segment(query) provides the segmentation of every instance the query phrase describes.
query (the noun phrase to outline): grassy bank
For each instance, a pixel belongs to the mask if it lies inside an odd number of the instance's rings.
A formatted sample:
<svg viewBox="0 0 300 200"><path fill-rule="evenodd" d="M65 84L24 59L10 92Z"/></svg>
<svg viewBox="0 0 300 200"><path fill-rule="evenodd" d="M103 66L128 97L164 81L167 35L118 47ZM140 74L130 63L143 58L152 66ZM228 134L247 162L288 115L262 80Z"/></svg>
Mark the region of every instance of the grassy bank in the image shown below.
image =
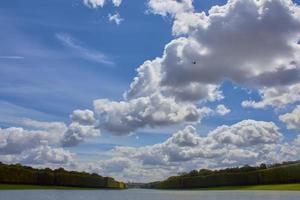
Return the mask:
<svg viewBox="0 0 300 200"><path fill-rule="evenodd" d="M47 186L29 185L23 185L5 184L0 184L0 190L98 190L98 188L84 188L74 187L56 186Z"/></svg>
<svg viewBox="0 0 300 200"><path fill-rule="evenodd" d="M196 189L199 190L267 190L290 191L300 191L300 184L277 184L273 185L263 185L245 186L232 186L216 187L206 188Z"/></svg>
<svg viewBox="0 0 300 200"><path fill-rule="evenodd" d="M269 166L264 165L253 167L247 165L242 167L222 169L213 171L208 169L194 170L189 173L185 173L181 175L173 176L165 180L146 184L142 187L156 189L194 189L209 188L242 189L265 190L299 190L299 185L295 184L300 182L300 162L287 162L289 163L276 164Z"/></svg>
<svg viewBox="0 0 300 200"><path fill-rule="evenodd" d="M266 185L246 186L236 186L216 187L207 188L195 189L196 190L201 190L205 191L210 190L259 190L288 191L300 191L300 184L277 184L275 185ZM22 185L4 184L0 184L0 190L100 190L97 188L84 188L74 187L54 186L47 186L27 185Z"/></svg>

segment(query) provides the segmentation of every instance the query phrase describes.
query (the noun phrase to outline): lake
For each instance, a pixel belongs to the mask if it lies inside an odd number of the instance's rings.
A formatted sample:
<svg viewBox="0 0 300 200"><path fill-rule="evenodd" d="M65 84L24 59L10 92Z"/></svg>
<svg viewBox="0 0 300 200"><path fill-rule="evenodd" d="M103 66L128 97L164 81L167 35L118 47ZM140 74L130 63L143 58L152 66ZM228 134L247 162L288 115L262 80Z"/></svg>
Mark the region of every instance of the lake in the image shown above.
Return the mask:
<svg viewBox="0 0 300 200"><path fill-rule="evenodd" d="M14 190L0 191L0 200L269 200L300 200L300 192L278 191L183 191L161 190L128 189L130 190Z"/></svg>

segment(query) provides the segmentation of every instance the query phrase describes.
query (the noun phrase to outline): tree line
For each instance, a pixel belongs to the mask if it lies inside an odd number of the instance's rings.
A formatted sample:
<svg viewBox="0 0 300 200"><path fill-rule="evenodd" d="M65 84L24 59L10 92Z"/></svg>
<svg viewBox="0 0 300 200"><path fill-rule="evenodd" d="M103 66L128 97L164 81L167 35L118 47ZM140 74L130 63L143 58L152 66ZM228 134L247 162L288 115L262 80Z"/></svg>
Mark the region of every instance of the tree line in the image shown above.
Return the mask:
<svg viewBox="0 0 300 200"><path fill-rule="evenodd" d="M163 181L149 183L142 186L146 188L167 189L182 189L201 188L205 188L223 186L239 186L254 185L277 184L300 183L300 164L299 160L294 162L287 162L279 164L270 165L262 164L258 166L253 167L253 166L246 165L242 167L230 168L223 169L219 170L212 170L206 169L194 170L188 173L182 173L177 176L173 176Z"/></svg>
<svg viewBox="0 0 300 200"><path fill-rule="evenodd" d="M105 188L122 189L126 188L125 183L117 181L110 177L103 177L95 173L91 174L90 173L73 171L68 171L63 168L55 169L53 170L49 168L42 169L38 169L26 166L22 166L21 164L14 164L8 165L0 162L0 184L20 184L52 186L68 186L72 187L95 188Z"/></svg>

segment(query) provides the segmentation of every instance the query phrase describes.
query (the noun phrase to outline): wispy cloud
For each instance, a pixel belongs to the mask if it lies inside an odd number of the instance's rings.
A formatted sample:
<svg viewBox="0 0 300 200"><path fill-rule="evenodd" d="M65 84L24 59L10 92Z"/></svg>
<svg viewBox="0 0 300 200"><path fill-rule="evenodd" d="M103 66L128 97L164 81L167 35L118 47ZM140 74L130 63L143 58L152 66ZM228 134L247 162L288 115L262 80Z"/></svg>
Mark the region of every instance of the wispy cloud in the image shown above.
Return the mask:
<svg viewBox="0 0 300 200"><path fill-rule="evenodd" d="M78 41L70 35L66 33L57 33L55 36L56 38L66 46L71 49L80 57L86 60L88 60L94 62L110 65L114 65L114 62L109 59L108 56L103 53L99 51L94 50L84 47L79 44L80 42Z"/></svg>
<svg viewBox="0 0 300 200"><path fill-rule="evenodd" d="M113 15L111 14L108 15L108 20L111 22L113 22L117 24L117 25L121 24L121 22L125 19L121 18L122 17L118 14L120 13L117 13Z"/></svg>
<svg viewBox="0 0 300 200"><path fill-rule="evenodd" d="M0 56L0 59L24 59L24 57L20 56Z"/></svg>

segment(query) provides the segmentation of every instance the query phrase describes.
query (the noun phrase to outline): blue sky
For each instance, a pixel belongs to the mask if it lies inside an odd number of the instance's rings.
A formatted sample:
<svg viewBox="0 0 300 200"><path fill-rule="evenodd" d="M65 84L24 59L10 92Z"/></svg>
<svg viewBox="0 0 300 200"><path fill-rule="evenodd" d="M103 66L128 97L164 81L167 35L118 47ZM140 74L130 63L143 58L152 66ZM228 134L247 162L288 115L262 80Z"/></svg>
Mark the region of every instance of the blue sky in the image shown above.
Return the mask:
<svg viewBox="0 0 300 200"><path fill-rule="evenodd" d="M108 99L112 101L125 101L122 94L130 88L133 78L137 76L136 69L147 60L152 60L163 55L166 44L181 36L176 36L172 31L173 24L180 19L182 13L174 13L167 11L167 15L159 14L157 8L152 8L147 0L135 1L123 0L121 6L114 6L111 2L107 2L103 7L99 6L94 8L85 4L83 0L55 0L47 1L31 0L27 1L7 0L0 2L0 42L0 128L5 129L11 127L22 127L26 129L22 120L27 119L43 122L59 122L67 125L73 122L70 116L75 109L86 109L93 110L93 101L97 99ZM225 115L213 114L209 117L204 117L200 123L193 123L199 135L206 136L208 132L222 125L232 125L248 119L259 121L274 122L284 137L284 141L291 142L297 137L298 129L288 129L286 121L280 120L279 116L293 111L300 101L295 100L279 106L271 104L258 109L251 107L242 106L242 102L248 100L261 101L263 92L259 93L264 87L248 85L248 81L231 80L226 76L217 90L222 91L223 99L208 101L203 101L199 99L194 103L199 107L206 107L214 110L219 105L223 105L231 111ZM188 123L184 122L156 126L150 123L136 129L127 134L117 134L104 127L109 125L98 122L97 126L101 131L101 136L87 138L76 147L63 147L67 150L77 154L76 158L80 161L89 161L102 160L102 156L117 146L138 147L163 143L174 133L184 128ZM198 1L194 0L192 13L208 12L212 6L227 4L226 0ZM120 25L108 20L108 16L118 13L122 20ZM103 169L102 173L111 174ZM182 37L190 34L185 32ZM293 2L299 4L300 0Z"/></svg>
<svg viewBox="0 0 300 200"><path fill-rule="evenodd" d="M79 0L45 2L35 1L26 2L12 1L1 1L1 25L3 29L1 33L2 43L1 56L18 56L23 58L17 59L1 59L1 71L10 80L2 80L13 86L27 85L31 82L53 83L54 87L67 87L60 90L67 92L73 92L73 84L77 83L85 93L84 97L71 97L64 106L65 110L67 105L74 104L72 108L63 112L56 109L50 109L55 117L66 118L74 108L88 107L93 99L103 97L120 99L121 93L127 88L135 74L135 69L146 60L160 56L166 43L172 39L171 29L172 23L170 18L163 19L159 16L148 14L146 2L142 1L131 4L125 1L119 9L110 5L93 10L87 7ZM88 49L100 52L106 55L114 62L113 66L84 59L66 47L62 42L57 40L56 34L66 34L78 41L78 43ZM119 26L107 20L107 14L119 12L126 21ZM106 83L111 79L118 79L113 81L114 90L105 91L101 86L101 78ZM204 4L198 5L199 9L207 11L210 6L217 4L222 4L226 1L213 1ZM38 95L32 94L30 90L26 90L26 101L32 102ZM18 101L17 95L8 101L18 105L24 104L24 99ZM34 108L42 112L47 106L41 105ZM47 98L54 96L53 92L48 91ZM34 88L44 88L34 83ZM21 77L17 79L17 70ZM59 100L60 104L66 102ZM76 94L81 93L76 90ZM51 112L46 109L46 113Z"/></svg>
<svg viewBox="0 0 300 200"><path fill-rule="evenodd" d="M2 43L0 51L2 57L9 56L15 56L21 58L4 58L0 60L2 78L1 83L1 109L8 110L1 118L5 118L0 122L3 127L14 125L14 118L24 117L39 120L68 122L70 113L75 109L82 109L91 108L93 99L104 98L118 100L122 98L122 94L128 87L136 73L135 69L146 60L160 56L166 43L173 39L171 31L172 23L170 18L165 18L147 13L147 6L145 1L139 1L134 3L126 2L117 8L109 4L103 8L91 9L86 6L79 0L42 2L35 0L27 2L11 1L1 1L1 25L4 29L0 32ZM77 44L89 50L101 53L107 56L114 64L108 64L99 62L82 57L79 52L67 46L55 36L58 34L64 34L75 40ZM120 25L110 23L107 18L108 14L117 12L126 20ZM222 4L226 1L210 1L212 2L198 4L198 9L207 11L212 5Z"/></svg>

